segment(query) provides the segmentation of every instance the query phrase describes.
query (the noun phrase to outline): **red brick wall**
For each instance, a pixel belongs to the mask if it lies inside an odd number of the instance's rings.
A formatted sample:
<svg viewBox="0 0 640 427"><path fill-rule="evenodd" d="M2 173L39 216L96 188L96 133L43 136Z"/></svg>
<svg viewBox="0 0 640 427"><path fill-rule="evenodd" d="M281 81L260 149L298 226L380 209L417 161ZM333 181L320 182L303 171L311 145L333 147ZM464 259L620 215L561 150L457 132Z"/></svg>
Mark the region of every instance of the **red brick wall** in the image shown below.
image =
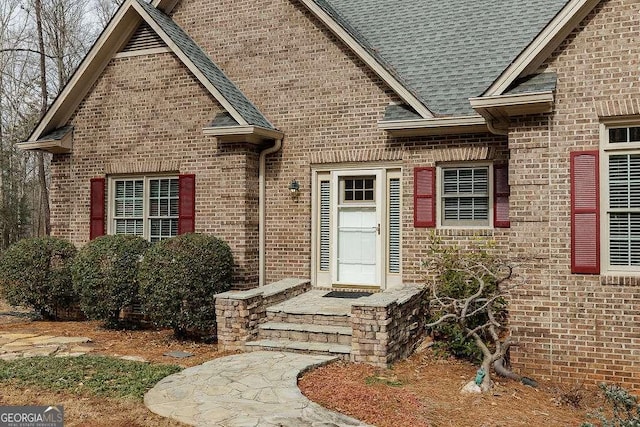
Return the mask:
<svg viewBox="0 0 640 427"><path fill-rule="evenodd" d="M316 164L349 161L400 161L403 168L403 266L405 283L423 282L421 263L427 255L426 241L431 230L413 228L413 168L449 161L509 159L511 192L511 228L507 230L437 230L446 241L464 244L478 234L495 240L511 255L530 259L522 271L527 283L511 300L514 332L523 342L512 358L516 366L532 376L551 376L572 381L618 380L627 385L640 383L638 314L640 297L637 286L602 285L599 277L569 274L569 150L597 148L599 135L597 111L605 110L604 101L638 98L638 52L640 48L637 19L639 4L628 0L604 1L544 66L560 75L555 113L513 121L507 146L506 138L489 134L395 139L376 127L389 102L399 101L389 88L299 4L285 0L250 1L246 0L183 0L172 16L179 23L285 136L282 149L267 161L266 283L289 277L309 278L311 250L311 170ZM172 168L197 175L196 231L215 234L229 241L238 264L237 283L255 285L257 270L257 150L244 144L218 145L215 138L202 135L202 129L222 108L171 54L113 60L71 121L75 127L73 155L54 157L52 195L54 233L81 243L88 239L88 180L118 168ZM301 183L300 197L292 200L287 187L293 178Z"/></svg>
<svg viewBox="0 0 640 427"><path fill-rule="evenodd" d="M252 146L240 144L218 146L216 138L203 136L202 128L222 109L218 104L180 62L171 53L113 59L70 121L74 126L74 143L72 155L55 155L52 164L52 234L68 238L78 245L89 239L89 180L94 177L115 174L163 173L175 175L179 173L196 173L196 231L217 235L228 241L234 252L237 284L255 285L257 281L257 149Z"/></svg>
<svg viewBox="0 0 640 427"><path fill-rule="evenodd" d="M640 54L640 2L627 0L613 0L601 2L573 33L554 53L543 68L559 74L555 110L551 115L513 122L509 139L512 171L517 171L511 178L511 206L516 213L512 221L511 247L520 253L539 256L541 268L528 271L527 287L514 298L511 312L514 332L524 344L514 352L512 360L516 365L533 374L576 383L615 382L640 390L640 292L635 279L570 274L570 197L569 152L576 150L598 150L600 137L599 116L640 114L637 101L640 95L638 58Z"/></svg>

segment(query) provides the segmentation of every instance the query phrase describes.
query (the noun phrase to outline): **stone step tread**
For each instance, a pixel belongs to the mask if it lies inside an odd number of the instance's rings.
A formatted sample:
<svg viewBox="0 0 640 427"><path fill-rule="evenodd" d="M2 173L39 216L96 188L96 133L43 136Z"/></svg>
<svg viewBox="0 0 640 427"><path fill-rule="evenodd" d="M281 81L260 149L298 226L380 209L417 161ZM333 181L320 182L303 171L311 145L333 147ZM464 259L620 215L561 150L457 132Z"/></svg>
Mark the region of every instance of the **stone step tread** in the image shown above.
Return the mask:
<svg viewBox="0 0 640 427"><path fill-rule="evenodd" d="M351 312L337 312L326 310L319 309L315 311L311 311L305 308L283 308L278 305L274 305L266 308L267 313L279 313L284 314L306 316L304 315L313 316L321 316L336 317L347 318L351 317Z"/></svg>
<svg viewBox="0 0 640 427"><path fill-rule="evenodd" d="M351 350L351 346L332 343L306 342L279 340L259 340L248 342L245 345L249 347L272 348L284 350L313 351L334 354L350 354Z"/></svg>
<svg viewBox="0 0 640 427"><path fill-rule="evenodd" d="M345 335L352 335L352 328L344 326L319 325L315 324L301 323L270 322L259 324L260 329L270 330L303 332L332 334Z"/></svg>

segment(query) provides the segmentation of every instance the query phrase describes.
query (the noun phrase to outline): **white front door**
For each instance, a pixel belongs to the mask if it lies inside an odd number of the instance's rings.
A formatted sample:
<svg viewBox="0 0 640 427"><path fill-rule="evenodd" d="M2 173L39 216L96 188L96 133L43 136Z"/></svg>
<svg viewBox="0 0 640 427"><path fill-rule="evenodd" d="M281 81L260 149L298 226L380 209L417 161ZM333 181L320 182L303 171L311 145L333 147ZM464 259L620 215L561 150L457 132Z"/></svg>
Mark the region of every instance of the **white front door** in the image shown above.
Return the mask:
<svg viewBox="0 0 640 427"><path fill-rule="evenodd" d="M380 202L382 198L381 171L362 171L335 172L333 181L337 198L334 205L334 229L335 252L333 259L335 264L333 284L354 285L379 286L381 274L381 215Z"/></svg>
<svg viewBox="0 0 640 427"><path fill-rule="evenodd" d="M385 288L402 285L401 256L401 171L398 167L392 168L382 168L375 169L364 169L348 168L337 170L318 170L314 172L312 215L313 232L312 277L313 284L320 287L361 286Z"/></svg>

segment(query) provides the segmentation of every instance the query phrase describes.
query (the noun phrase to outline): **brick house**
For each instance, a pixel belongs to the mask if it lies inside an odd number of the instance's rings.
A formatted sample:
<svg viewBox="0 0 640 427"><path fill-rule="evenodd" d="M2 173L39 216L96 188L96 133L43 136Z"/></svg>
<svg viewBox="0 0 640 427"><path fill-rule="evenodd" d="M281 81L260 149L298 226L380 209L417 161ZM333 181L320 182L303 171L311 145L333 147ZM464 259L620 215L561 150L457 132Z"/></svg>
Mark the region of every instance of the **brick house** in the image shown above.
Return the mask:
<svg viewBox="0 0 640 427"><path fill-rule="evenodd" d="M126 0L59 97L21 148L52 152L52 232L80 244L105 233L135 233L154 241L188 231L216 234L230 243L236 261L235 286L247 289L289 277L307 278L313 287L356 287L386 290L423 281L420 265L427 252L425 240L431 232L459 245L481 236L494 239L507 256L535 258L523 271L527 285L511 299L511 329L521 344L512 354L512 364L535 375L574 381L615 381L636 389L640 385L640 186L632 180L640 174L640 2L631 0L560 0L445 2L361 0L270 0L266 1Z"/></svg>

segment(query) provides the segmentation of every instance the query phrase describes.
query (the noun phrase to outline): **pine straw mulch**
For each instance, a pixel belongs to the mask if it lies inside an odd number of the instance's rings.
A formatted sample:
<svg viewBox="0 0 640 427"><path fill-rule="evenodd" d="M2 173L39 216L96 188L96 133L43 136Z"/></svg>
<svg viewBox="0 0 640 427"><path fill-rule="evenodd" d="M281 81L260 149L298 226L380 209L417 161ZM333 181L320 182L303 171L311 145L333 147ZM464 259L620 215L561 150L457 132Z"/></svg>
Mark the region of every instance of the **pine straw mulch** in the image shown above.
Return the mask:
<svg viewBox="0 0 640 427"><path fill-rule="evenodd" d="M514 381L498 379L493 394L473 395L462 395L459 390L475 376L476 367L461 361L436 357L428 348L389 369L381 369L369 365L338 362L308 372L299 381L300 388L308 398L326 407L351 416L378 427L422 427L431 426L454 427L573 426L579 426L587 420L586 415L594 412L602 403L595 390L587 390L582 387L561 387L551 384L540 384L540 388L531 388ZM570 405L569 400L578 404L579 408Z"/></svg>
<svg viewBox="0 0 640 427"><path fill-rule="evenodd" d="M469 426L477 427L546 426L579 426L586 418L586 414L602 404L594 391L581 388L561 387L543 383L537 390L512 381L499 380L493 394L465 396L458 393L462 386L475 376L476 367L463 362L435 357L429 348L396 365L391 369L382 369L363 364L334 363L306 373L299 381L300 388L307 397L326 407L346 414L378 427ZM217 352L217 345L173 338L172 331L151 329L131 331L105 330L98 321L62 322L31 321L25 317L26 313L8 309L0 299L0 333L29 333L60 336L86 336L92 340L93 354L116 356L139 356L152 363L166 363L189 367L232 353ZM123 399L109 399L29 388L4 386L0 392L0 405L48 404L63 404L65 408L65 425L118 427L131 426L176 426L182 424L153 414L140 402ZM177 359L162 355L169 351L183 351L194 353L193 357ZM568 399L581 405L579 410L567 404Z"/></svg>

